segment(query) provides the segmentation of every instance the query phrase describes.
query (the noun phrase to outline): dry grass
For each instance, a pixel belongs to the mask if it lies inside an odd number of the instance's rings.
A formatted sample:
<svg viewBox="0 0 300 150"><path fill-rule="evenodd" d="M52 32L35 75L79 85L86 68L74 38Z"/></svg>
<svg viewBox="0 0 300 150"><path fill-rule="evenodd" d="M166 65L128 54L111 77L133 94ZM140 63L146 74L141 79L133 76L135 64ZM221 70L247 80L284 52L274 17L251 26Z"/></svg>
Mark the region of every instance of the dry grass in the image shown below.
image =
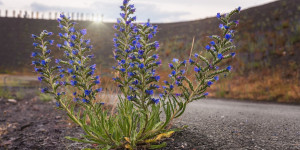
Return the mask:
<svg viewBox="0 0 300 150"><path fill-rule="evenodd" d="M300 91L299 72L297 71L291 72L284 75L279 71L274 72L270 70L265 70L258 73L250 73L247 77L243 76L236 76L228 77L232 79L221 80L221 82L217 84L210 89L211 95L209 96L215 97L219 97L239 99L246 99L263 101L267 101L288 102L286 103L293 102L300 102Z"/></svg>

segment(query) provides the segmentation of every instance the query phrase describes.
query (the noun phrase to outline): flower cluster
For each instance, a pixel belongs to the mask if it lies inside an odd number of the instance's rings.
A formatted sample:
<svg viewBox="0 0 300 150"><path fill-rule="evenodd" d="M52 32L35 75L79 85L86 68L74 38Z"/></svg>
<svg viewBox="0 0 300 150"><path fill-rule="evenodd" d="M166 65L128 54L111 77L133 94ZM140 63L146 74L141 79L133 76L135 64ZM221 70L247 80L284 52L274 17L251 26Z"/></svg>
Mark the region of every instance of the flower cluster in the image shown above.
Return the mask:
<svg viewBox="0 0 300 150"><path fill-rule="evenodd" d="M92 45L90 45L90 40L84 39L84 35L87 33L86 29L76 31L75 26L76 22L70 22L70 18L67 18L63 13L57 20L59 23L59 27L65 33L59 33L58 35L63 42L63 44L58 44L56 45L59 49L64 51L64 60L60 59L55 59L56 64L51 66L50 63L51 59L50 54L51 50L46 47L54 44L54 40L46 40L44 39L54 34L51 32L43 31L40 36L32 34L32 38L38 43L33 43L34 47L41 50L41 52L33 52L31 56L38 59L31 63L36 66L35 71L40 73L41 77L38 77L38 80L48 83L49 87L42 88L40 92L54 94L57 101L57 106L61 106L62 101L61 97L66 93L64 92L59 92L58 87L63 87L72 86L74 91L73 93L74 101L88 104L90 101L95 99L96 94L103 89L94 87L100 83L100 76L94 76L96 65L88 65L89 61L93 58L93 55L84 55L92 50Z"/></svg>
<svg viewBox="0 0 300 150"><path fill-rule="evenodd" d="M90 60L95 56L90 54L93 47L90 43L90 40L84 38L87 33L86 29L78 30L75 27L76 23L69 20L71 19L63 14L57 20L62 33L57 34L63 42L55 45L64 53L63 58L55 59L55 63L51 63L50 50L46 47L54 45L54 41L45 39L54 34L51 32L43 31L40 36L32 35L36 42L32 45L41 51L31 53L35 59L32 63L35 67L35 71L41 75L37 79L48 84L47 87L41 89L42 92L54 95L57 102L58 107L65 110L70 118L84 130L86 134L82 135L82 139L67 137L67 138L74 141L95 144L101 149L115 149L119 148L136 149L140 146L144 148L151 148L151 149L164 147L166 143L159 143L158 141L165 137L169 137L175 132L167 128L173 119L181 116L184 112L188 103L205 97L209 94L205 91L220 79L218 75L232 71L232 66L223 66L219 63L235 56L235 52L231 52L235 47L233 43L234 35L234 26L238 25L239 21L231 21L230 18L233 14L240 12L240 7L228 14L222 15L219 12L216 17L223 23L219 25L221 32L221 36L215 35L210 36L211 40L202 51L211 55L210 57L205 57L197 53L187 60L181 61L175 58L169 65L171 71L169 75L169 80L164 82L163 86L158 85L160 78L156 71L161 64L161 61L157 52L159 48L159 41L152 41L157 32L157 26L153 25L149 22L138 24L134 15L136 10L133 4L129 4L130 0L123 0L123 4L120 8L121 10L120 17L117 22L113 27L116 31L113 41L114 45L114 57L117 63L113 68L118 74L113 79L118 85L122 93L119 97L119 101L116 114L103 109L102 103L96 102L96 95L103 90L99 88L100 80L99 76L95 76L96 64L90 64ZM160 88L162 92L157 98L156 94ZM191 78L187 74L195 76Z"/></svg>
<svg viewBox="0 0 300 150"><path fill-rule="evenodd" d="M156 84L160 78L156 73L156 69L161 63L158 54L155 53L159 47L159 43L157 41L151 42L151 41L157 32L157 26L152 26L149 22L142 24L133 24L133 21L135 21L136 17L131 15L135 12L134 5L128 3L128 1L124 1L123 6L121 6L122 13L119 15L122 17L117 20L117 23L114 27L118 32L113 40L115 48L114 53L115 53L114 58L118 62L117 66L112 67L119 72L119 76L113 79L118 83L121 90L126 98L141 107L146 107L152 103L158 103L158 100L153 97L154 90L158 89L160 87Z"/></svg>

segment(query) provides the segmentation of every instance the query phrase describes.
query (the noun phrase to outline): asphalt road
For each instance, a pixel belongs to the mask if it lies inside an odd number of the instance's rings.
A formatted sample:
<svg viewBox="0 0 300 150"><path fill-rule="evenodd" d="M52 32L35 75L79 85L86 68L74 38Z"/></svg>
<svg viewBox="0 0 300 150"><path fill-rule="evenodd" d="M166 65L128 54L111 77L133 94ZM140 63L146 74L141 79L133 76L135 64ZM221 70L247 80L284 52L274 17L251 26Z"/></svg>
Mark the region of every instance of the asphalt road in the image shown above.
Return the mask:
<svg viewBox="0 0 300 150"><path fill-rule="evenodd" d="M196 101L190 104L189 105L185 113L181 118L176 121L178 125L187 125L189 126L187 130L192 131L193 134L197 134L196 138L202 138L203 140L210 141L209 146L218 149L290 149L300 149L300 106L277 104L233 101L229 100L203 99L205 100ZM206 149L204 144L204 149Z"/></svg>

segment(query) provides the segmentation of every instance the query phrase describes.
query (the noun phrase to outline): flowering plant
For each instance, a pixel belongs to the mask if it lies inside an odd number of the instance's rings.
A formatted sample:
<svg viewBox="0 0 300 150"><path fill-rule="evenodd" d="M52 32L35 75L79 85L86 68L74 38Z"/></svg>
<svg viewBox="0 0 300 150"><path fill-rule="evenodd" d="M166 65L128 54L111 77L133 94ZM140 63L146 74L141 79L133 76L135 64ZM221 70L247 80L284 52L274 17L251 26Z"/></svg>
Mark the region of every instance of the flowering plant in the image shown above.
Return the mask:
<svg viewBox="0 0 300 150"><path fill-rule="evenodd" d="M143 24L133 23L137 19L133 15L136 9L133 4L129 4L129 0L124 0L121 7L122 12L114 27L117 31L113 40L115 48L114 55L117 65L113 67L118 74L113 80L117 83L122 93L119 97L119 101L116 113L109 113L108 110L103 109L103 103L97 100L96 95L103 90L98 86L100 82L99 76L95 76L96 65L90 64L90 60L95 56L91 54L92 47L90 40L83 38L87 33L86 29L78 30L74 27L76 23L70 21L70 18L62 14L58 20L59 26L63 33L58 34L63 43L55 45L64 52L64 58L60 59L55 59L55 63L51 63L49 46L53 45L54 40L46 40L54 34L45 30L38 36L33 34L32 37L37 42L32 45L40 51L31 53L35 60L32 62L35 67L35 71L41 75L38 79L48 84L46 88L42 88L41 92L49 93L55 96L57 107L66 111L69 117L87 133L80 138L67 137L68 139L85 143L96 144L98 148L104 149L119 148L135 149L138 147L151 148L153 149L163 147L167 144L159 141L163 138L169 137L174 133L175 129L170 129L169 125L175 119L183 114L188 103L204 98L209 94L205 92L215 81L219 80L218 75L232 71L232 67L228 66L224 68L218 67L221 61L227 59L234 57L235 53L231 51L236 47L233 45L234 31L231 29L238 24L238 21L231 21L230 17L236 13L240 12L240 7L225 15L217 14L217 18L223 23L219 26L222 32L220 36L216 35L209 36L212 40L205 48L204 53L208 53L207 57L195 53L193 58L181 61L175 58L169 65L171 72L169 76L170 80L164 82L164 86L157 85L160 77L156 72L157 68L162 64L157 53L160 44L156 41L151 41L157 32L157 27L148 22ZM161 86L163 90L159 97L155 96ZM189 68L193 68L193 72L189 74ZM195 76L192 79L187 76L191 74Z"/></svg>

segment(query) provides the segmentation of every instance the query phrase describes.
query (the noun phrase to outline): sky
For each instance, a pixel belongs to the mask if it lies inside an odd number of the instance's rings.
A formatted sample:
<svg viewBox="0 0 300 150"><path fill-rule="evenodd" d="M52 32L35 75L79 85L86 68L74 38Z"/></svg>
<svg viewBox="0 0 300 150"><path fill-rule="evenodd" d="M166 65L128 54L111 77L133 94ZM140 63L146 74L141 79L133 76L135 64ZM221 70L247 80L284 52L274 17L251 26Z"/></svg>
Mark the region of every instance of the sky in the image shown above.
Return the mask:
<svg viewBox="0 0 300 150"><path fill-rule="evenodd" d="M244 9L268 3L275 1L276 0L131 0L131 3L135 3L137 20L143 22L149 19L153 22L158 23L176 22L196 20L215 16L217 12L225 13L230 11L240 6ZM72 12L87 13L91 14L92 13L101 15L102 13L104 22L114 22L119 15L120 11L119 7L123 0L0 0L0 8L1 12L0 16L4 16L4 11L8 9L8 15L12 17L12 10L16 10L17 14L21 10L23 14L25 11L30 12L35 11L33 12L39 11L40 13L44 13L44 18L48 18L49 12L67 12L71 13Z"/></svg>

